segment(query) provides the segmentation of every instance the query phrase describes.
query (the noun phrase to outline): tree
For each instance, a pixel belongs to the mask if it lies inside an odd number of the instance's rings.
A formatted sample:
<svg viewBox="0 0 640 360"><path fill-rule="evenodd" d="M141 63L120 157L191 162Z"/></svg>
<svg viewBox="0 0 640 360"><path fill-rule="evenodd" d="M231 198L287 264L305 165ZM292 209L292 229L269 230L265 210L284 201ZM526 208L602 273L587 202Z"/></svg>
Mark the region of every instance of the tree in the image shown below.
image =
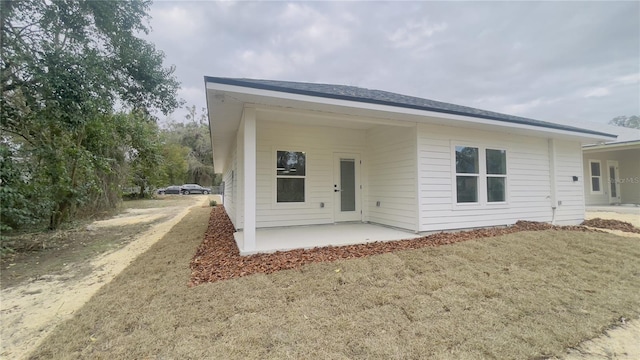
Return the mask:
<svg viewBox="0 0 640 360"><path fill-rule="evenodd" d="M190 152L190 148L174 143L170 143L163 146L162 153L164 159L163 166L163 184L179 185L187 182L188 167L187 158Z"/></svg>
<svg viewBox="0 0 640 360"><path fill-rule="evenodd" d="M619 126L631 128L640 129L640 116L634 115L630 116L618 116L609 121L609 124Z"/></svg>
<svg viewBox="0 0 640 360"><path fill-rule="evenodd" d="M151 1L32 0L28 1L1 1L1 32L0 83L2 94L0 101L0 121L4 144L18 155L3 150L3 165L8 169L21 168L21 182L14 175L11 182L2 183L3 191L10 193L16 192L27 200L38 194L34 200L43 205L49 218L49 227L55 229L80 207L99 204L114 204L110 195L125 176L126 162L143 184L149 183L150 168L159 162L158 131L152 113L158 111L167 114L181 104L175 97L179 84L173 75L174 67L163 67L164 54L136 34L149 32L145 24ZM125 111L114 115L115 103ZM3 214L8 206L3 202Z"/></svg>
<svg viewBox="0 0 640 360"><path fill-rule="evenodd" d="M198 113L195 106L186 107L188 112L185 123L179 122L170 122L165 130L165 137L168 144L178 144L189 149L186 159L188 166L185 182L190 183L195 183L203 185L216 185L220 183L219 177L215 175L213 164L213 153L208 122L206 116L206 112L204 108Z"/></svg>

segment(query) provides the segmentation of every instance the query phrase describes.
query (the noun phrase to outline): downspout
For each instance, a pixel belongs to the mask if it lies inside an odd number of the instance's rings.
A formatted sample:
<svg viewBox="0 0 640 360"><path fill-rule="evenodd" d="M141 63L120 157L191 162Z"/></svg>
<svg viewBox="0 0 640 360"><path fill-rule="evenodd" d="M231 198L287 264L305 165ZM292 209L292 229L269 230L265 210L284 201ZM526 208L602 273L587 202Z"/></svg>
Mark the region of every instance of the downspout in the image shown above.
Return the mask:
<svg viewBox="0 0 640 360"><path fill-rule="evenodd" d="M551 222L552 226L556 224L556 214L558 202L557 203L556 165L557 164L556 157L556 145L554 139L548 139L549 168L550 192L550 200L552 215Z"/></svg>
<svg viewBox="0 0 640 360"><path fill-rule="evenodd" d="M416 213L415 226L415 233L418 234L420 233L420 221L422 213L421 198L420 170L420 152L419 143L420 137L419 132L418 123L415 123L415 128L414 135L412 140L415 147L414 151L415 157L416 155L414 168L415 170L414 174L415 186L415 202L416 200L415 209Z"/></svg>

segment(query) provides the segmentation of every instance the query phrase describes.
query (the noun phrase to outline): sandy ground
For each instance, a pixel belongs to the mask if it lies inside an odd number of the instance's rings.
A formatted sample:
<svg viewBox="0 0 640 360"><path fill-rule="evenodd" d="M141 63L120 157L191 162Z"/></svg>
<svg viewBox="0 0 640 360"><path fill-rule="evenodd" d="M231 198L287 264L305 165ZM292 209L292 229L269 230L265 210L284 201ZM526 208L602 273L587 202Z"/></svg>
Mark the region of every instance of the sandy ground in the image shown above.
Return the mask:
<svg viewBox="0 0 640 360"><path fill-rule="evenodd" d="M588 219L597 218L618 220L628 222L635 226L635 227L640 228L640 208L638 208L638 213L620 213L616 212L594 211L590 211L586 212L585 218Z"/></svg>
<svg viewBox="0 0 640 360"><path fill-rule="evenodd" d="M563 359L570 360L592 359L596 360L605 359L631 359L635 360L640 359L640 318L630 321L625 320L625 324L607 331L602 336L584 342L574 349L570 349L567 356Z"/></svg>
<svg viewBox="0 0 640 360"><path fill-rule="evenodd" d="M636 228L640 228L640 209L638 209L638 213L623 213L603 211L590 211L586 212L585 219L591 219L595 218L608 219L618 220L630 223L636 227ZM619 230L599 229L620 236L640 238L640 234L624 232ZM640 359L640 355L639 357L636 359Z"/></svg>
<svg viewBox="0 0 640 360"><path fill-rule="evenodd" d="M194 207L207 205L210 198L203 195L196 203L187 207L174 207L143 209L135 209L109 220L97 221L88 226L87 230L110 226L118 226L141 223L148 223L167 216L167 221L161 222L140 235L125 247L114 252L107 253L95 258L91 262L93 270L89 276L76 280L71 280L63 275L53 276L45 276L38 280L3 290L0 297L0 307L2 335L0 355L1 359L24 359L60 323L71 317L101 287L110 281L125 268L138 256L160 239Z"/></svg>

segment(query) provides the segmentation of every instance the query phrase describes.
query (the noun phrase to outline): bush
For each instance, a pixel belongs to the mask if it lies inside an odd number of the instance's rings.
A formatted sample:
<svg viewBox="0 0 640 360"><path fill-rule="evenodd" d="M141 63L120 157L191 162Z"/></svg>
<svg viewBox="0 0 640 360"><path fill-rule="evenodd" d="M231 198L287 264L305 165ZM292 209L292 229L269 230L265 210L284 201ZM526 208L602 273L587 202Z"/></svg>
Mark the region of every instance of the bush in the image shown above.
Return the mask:
<svg viewBox="0 0 640 360"><path fill-rule="evenodd" d="M216 207L217 205L217 201L215 200L210 200L209 204L211 208L212 207Z"/></svg>

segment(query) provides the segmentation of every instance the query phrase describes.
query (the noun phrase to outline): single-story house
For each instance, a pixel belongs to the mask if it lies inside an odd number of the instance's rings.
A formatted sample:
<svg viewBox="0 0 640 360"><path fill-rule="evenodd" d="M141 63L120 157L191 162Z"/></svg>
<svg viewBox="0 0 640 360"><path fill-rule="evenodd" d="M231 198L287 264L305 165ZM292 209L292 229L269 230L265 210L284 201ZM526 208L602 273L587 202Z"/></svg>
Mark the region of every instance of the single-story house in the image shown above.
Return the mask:
<svg viewBox="0 0 640 360"><path fill-rule="evenodd" d="M225 208L236 229L236 241L242 254L273 250L261 244L261 230L266 229L342 223L377 224L404 231L408 234L514 224L518 219L576 225L584 219L585 204L582 145L616 140L612 134L509 115L388 92L341 85L212 77L204 77L216 172L223 172ZM300 247L292 237L287 248Z"/></svg>
<svg viewBox="0 0 640 360"><path fill-rule="evenodd" d="M590 126L591 128L618 135L617 140L583 145L583 163L585 182L585 205L640 205L640 129L601 125L596 127Z"/></svg>

